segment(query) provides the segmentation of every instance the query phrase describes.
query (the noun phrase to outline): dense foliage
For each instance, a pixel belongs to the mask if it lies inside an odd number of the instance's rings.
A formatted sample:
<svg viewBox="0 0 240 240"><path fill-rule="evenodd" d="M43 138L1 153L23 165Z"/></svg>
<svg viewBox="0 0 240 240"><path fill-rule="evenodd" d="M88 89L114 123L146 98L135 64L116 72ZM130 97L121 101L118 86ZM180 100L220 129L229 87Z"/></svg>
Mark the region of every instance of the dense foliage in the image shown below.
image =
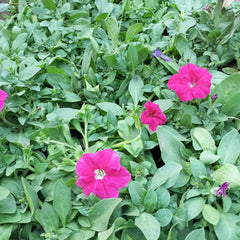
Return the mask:
<svg viewBox="0 0 240 240"><path fill-rule="evenodd" d="M236 240L240 238L240 118L240 59L239 42L240 2L236 1L226 8L222 7L224 0L191 0L126 0L122 1L94 0L19 0L17 4L1 4L0 10L11 10L11 16L0 22L0 89L8 94L0 117L0 239L58 240L117 239L178 240L205 239ZM81 188L77 186L76 162L85 153L95 153L105 149L113 149L120 156L121 165L131 173L131 182L121 190L118 198L101 199L91 193L88 197L84 195ZM211 75L211 93L205 98L183 102L168 86L168 80L189 62L207 70ZM148 125L143 124L140 117L148 100L158 104L168 120L155 131L150 131ZM173 61L152 55L157 48ZM230 185L221 187L216 196L217 189L226 182Z"/></svg>

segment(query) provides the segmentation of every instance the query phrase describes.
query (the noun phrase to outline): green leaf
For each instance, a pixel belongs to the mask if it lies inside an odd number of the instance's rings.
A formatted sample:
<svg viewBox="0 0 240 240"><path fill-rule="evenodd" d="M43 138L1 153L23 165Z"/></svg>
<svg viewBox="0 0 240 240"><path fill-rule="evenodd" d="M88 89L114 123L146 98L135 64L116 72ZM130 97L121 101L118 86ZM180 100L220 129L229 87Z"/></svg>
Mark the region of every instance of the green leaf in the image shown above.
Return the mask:
<svg viewBox="0 0 240 240"><path fill-rule="evenodd" d="M131 226L132 227L135 225L131 224L127 224L127 222L124 218L118 217L114 222L111 227L107 230L99 233L98 235L98 239L105 240L114 240L116 239L115 234L115 232L125 228L127 228Z"/></svg>
<svg viewBox="0 0 240 240"><path fill-rule="evenodd" d="M46 8L51 11L55 11L56 7L56 6L53 0L41 0L45 8Z"/></svg>
<svg viewBox="0 0 240 240"><path fill-rule="evenodd" d="M185 239L186 240L206 240L205 236L205 232L203 228L199 229L197 229L190 232Z"/></svg>
<svg viewBox="0 0 240 240"><path fill-rule="evenodd" d="M0 186L0 201L6 198L10 193L11 192L7 189Z"/></svg>
<svg viewBox="0 0 240 240"><path fill-rule="evenodd" d="M220 158L220 156L216 155L210 150L205 150L207 151L203 151L200 155L200 161L202 161L205 165L209 165L219 160Z"/></svg>
<svg viewBox="0 0 240 240"><path fill-rule="evenodd" d="M143 205L144 199L147 192L141 184L137 182L130 182L128 187L132 202L137 206L139 206Z"/></svg>
<svg viewBox="0 0 240 240"><path fill-rule="evenodd" d="M179 136L180 134L175 130L167 126L161 126L157 128L157 134L159 145L161 151L161 155L164 162L164 163L175 162L181 164L183 159L181 153L184 148L184 147L183 143L179 140Z"/></svg>
<svg viewBox="0 0 240 240"><path fill-rule="evenodd" d="M47 73L46 75L46 79L49 84L54 88L60 88L64 90L71 89L70 83L67 78L60 74L54 73Z"/></svg>
<svg viewBox="0 0 240 240"><path fill-rule="evenodd" d="M190 159L190 165L193 176L197 179L201 179L202 178L207 177L207 171L205 166L201 161L196 159L192 157Z"/></svg>
<svg viewBox="0 0 240 240"><path fill-rule="evenodd" d="M93 48L91 43L89 43L89 44L85 49L82 62L82 71L85 75L87 73L90 66L91 61L93 53Z"/></svg>
<svg viewBox="0 0 240 240"><path fill-rule="evenodd" d="M192 220L193 219L199 215L201 213L205 203L205 200L204 199L200 197L195 197L197 198L192 198L188 200L184 203L184 207L187 209L188 213L188 221Z"/></svg>
<svg viewBox="0 0 240 240"><path fill-rule="evenodd" d="M188 221L188 217L187 210L183 208L177 208L175 211L173 218L173 220L172 220L174 224L178 224L178 227L182 230L186 228L186 225Z"/></svg>
<svg viewBox="0 0 240 240"><path fill-rule="evenodd" d="M71 210L72 206L71 199L71 195L70 190L62 180L58 180L55 185L54 189L53 200L53 207L55 211L59 217L62 223L63 227L67 226L66 225L66 220Z"/></svg>
<svg viewBox="0 0 240 240"><path fill-rule="evenodd" d="M18 3L18 12L21 13L22 13L27 5L26 0L19 0Z"/></svg>
<svg viewBox="0 0 240 240"><path fill-rule="evenodd" d="M158 187L156 191L157 197L157 202L156 209L164 208L168 206L170 202L170 194L169 192L165 187L161 186L159 188Z"/></svg>
<svg viewBox="0 0 240 240"><path fill-rule="evenodd" d="M100 102L102 103L97 103L97 106L101 109L106 112L111 111L117 116L119 116L123 115L123 110L120 106L115 103L107 102Z"/></svg>
<svg viewBox="0 0 240 240"><path fill-rule="evenodd" d="M179 10L183 10L188 13L189 11L190 13L194 10L199 10L206 6L208 4L208 0L204 0L200 1L194 0L190 1L186 0L175 0L175 4L176 4Z"/></svg>
<svg viewBox="0 0 240 240"><path fill-rule="evenodd" d="M125 140L129 140L131 136L130 132L130 128L129 125L126 120L120 120L117 122L118 128L118 132L119 136Z"/></svg>
<svg viewBox="0 0 240 240"><path fill-rule="evenodd" d="M196 127L191 130L191 135L193 143L193 146L195 150L210 150L214 152L215 152L216 149L215 142L208 130L204 128L200 127Z"/></svg>
<svg viewBox="0 0 240 240"><path fill-rule="evenodd" d="M25 194L31 211L32 216L39 207L39 201L37 193L34 189L28 182L25 178L21 177L23 178L21 178Z"/></svg>
<svg viewBox="0 0 240 240"><path fill-rule="evenodd" d="M157 104L158 104L160 108L163 112L171 108L174 103L173 102L171 99L160 99L153 102Z"/></svg>
<svg viewBox="0 0 240 240"><path fill-rule="evenodd" d="M67 123L73 119L77 118L77 117L80 112L81 111L77 109L67 108L59 108L61 109L56 109L52 112L49 114L47 114L47 117L48 121L52 122L57 121L62 121L67 122Z"/></svg>
<svg viewBox="0 0 240 240"><path fill-rule="evenodd" d="M107 0L95 0L95 3L98 9L100 14L102 13L106 13L110 14L112 12L113 8L113 4L108 2Z"/></svg>
<svg viewBox="0 0 240 240"><path fill-rule="evenodd" d="M152 213L154 210L156 206L157 202L157 195L155 191L151 189L150 189L145 196L143 204L145 209L147 212Z"/></svg>
<svg viewBox="0 0 240 240"><path fill-rule="evenodd" d="M143 89L142 91L144 84L142 80L139 76L136 76L130 80L128 89L131 96L133 98L134 106L137 107L138 103L141 98L143 94Z"/></svg>
<svg viewBox="0 0 240 240"><path fill-rule="evenodd" d="M213 225L216 225L218 222L220 218L220 214L219 211L218 211L213 207L209 204L205 204L203 208L202 215L203 213L203 218L208 222Z"/></svg>
<svg viewBox="0 0 240 240"><path fill-rule="evenodd" d="M81 98L76 94L72 92L68 91L64 91L65 98L64 101L69 102L77 102L81 101Z"/></svg>
<svg viewBox="0 0 240 240"><path fill-rule="evenodd" d="M104 199L95 204L92 208L89 213L89 219L91 223L91 228L96 231L104 231L106 230L108 226L109 220L112 214L115 209L119 204L122 200L123 199L117 198L107 198L109 199Z"/></svg>
<svg viewBox="0 0 240 240"><path fill-rule="evenodd" d="M21 213L20 215L19 211L17 211L13 214L0 214L0 224L4 224L5 225L7 223L19 223L17 222L21 221Z"/></svg>
<svg viewBox="0 0 240 240"><path fill-rule="evenodd" d="M4 12L7 11L10 5L11 4L5 3L0 3L0 12Z"/></svg>
<svg viewBox="0 0 240 240"><path fill-rule="evenodd" d="M228 101L224 105L221 110L223 113L229 116L237 116L239 114L240 110L240 92L235 93L237 94L233 94L233 95L229 97Z"/></svg>
<svg viewBox="0 0 240 240"><path fill-rule="evenodd" d="M223 165L227 163L234 164L239 156L240 152L240 135L236 129L232 129L232 130L223 136L220 142L217 150L217 154L221 157L220 162Z"/></svg>
<svg viewBox="0 0 240 240"><path fill-rule="evenodd" d="M56 213L53 208L49 203L45 202L44 203L40 212L40 217L43 228L44 226L45 232L52 231L56 232L58 230L59 226L59 219Z"/></svg>
<svg viewBox="0 0 240 240"><path fill-rule="evenodd" d="M181 56L185 61L189 61L193 63L197 62L196 61L196 56L195 54L189 46L188 42L184 35L182 34L178 34L176 38L175 46Z"/></svg>
<svg viewBox="0 0 240 240"><path fill-rule="evenodd" d="M30 139L27 137L25 133L12 133L8 135L7 134L7 139L9 142L21 145L23 147L27 146L25 145L29 143L30 143Z"/></svg>
<svg viewBox="0 0 240 240"><path fill-rule="evenodd" d="M169 209L162 209L158 210L154 215L155 217L159 222L161 227L165 227L166 226L170 223L173 216L172 210L171 212Z"/></svg>
<svg viewBox="0 0 240 240"><path fill-rule="evenodd" d="M149 52L149 51L147 47L143 47L139 49L138 50L138 62L140 65L145 63L143 62L147 59Z"/></svg>
<svg viewBox="0 0 240 240"><path fill-rule="evenodd" d="M0 214L12 214L16 212L17 208L16 204L15 199L12 194L9 194L8 196L0 201Z"/></svg>
<svg viewBox="0 0 240 240"><path fill-rule="evenodd" d="M142 30L143 32L143 24L141 23L137 23L132 25L128 28L128 29L126 33L126 34L125 42L131 41L137 33L141 32Z"/></svg>
<svg viewBox="0 0 240 240"><path fill-rule="evenodd" d="M132 44L128 47L127 54L127 60L130 64L132 72L134 70L138 63L138 53L137 48L133 45Z"/></svg>
<svg viewBox="0 0 240 240"><path fill-rule="evenodd" d="M22 48L25 44L26 46L25 42L27 38L28 34L27 36L27 33L20 33L12 43L12 51L16 51L18 48Z"/></svg>
<svg viewBox="0 0 240 240"><path fill-rule="evenodd" d="M165 183L166 186L164 187L171 187L177 180L179 174L182 169L182 166L179 164L175 162L169 162L162 167L157 170L154 175L150 183L149 188L150 189L154 190Z"/></svg>
<svg viewBox="0 0 240 240"><path fill-rule="evenodd" d="M230 188L240 187L240 174L238 168L234 165L228 163L226 164L215 171L213 172L212 176L214 181L220 185L224 183L225 182L229 182L230 184Z"/></svg>
<svg viewBox="0 0 240 240"><path fill-rule="evenodd" d="M91 230L85 229L80 229L79 231L72 234L71 235L69 238L69 240L88 240L92 238L93 236L94 238L95 233L96 232Z"/></svg>
<svg viewBox="0 0 240 240"><path fill-rule="evenodd" d="M228 239L235 240L239 240L239 238L236 234L236 223L239 222L239 217L235 215L228 213L224 213L226 214L221 214L218 224L214 226L214 229L217 236L218 240L224 240Z"/></svg>
<svg viewBox="0 0 240 240"><path fill-rule="evenodd" d="M5 240L10 239L10 238L12 231L13 225L9 224L5 224L1 226L0 227L0 239Z"/></svg>
<svg viewBox="0 0 240 240"><path fill-rule="evenodd" d="M22 70L19 74L19 78L21 81L25 81L28 80L38 73L41 69L42 68L32 65L34 66L29 66Z"/></svg>
<svg viewBox="0 0 240 240"><path fill-rule="evenodd" d="M116 56L117 55L104 55L103 58L104 62L105 60L107 64L112 68L116 70L118 70L125 73L127 70L126 63L125 59L119 57L118 59Z"/></svg>
<svg viewBox="0 0 240 240"><path fill-rule="evenodd" d="M226 78L214 87L213 92L212 90L212 95L218 93L218 97L216 101L216 103L219 103L226 104L229 100L233 96L237 93L240 92L239 85L240 87L240 73L236 73L236 74L231 75Z"/></svg>
<svg viewBox="0 0 240 240"><path fill-rule="evenodd" d="M160 235L160 223L156 220L157 219L150 214L145 212L143 212L140 216L136 217L135 221L135 225L141 230L147 240L158 240L158 239Z"/></svg>
<svg viewBox="0 0 240 240"><path fill-rule="evenodd" d="M107 20L106 24L107 32L110 39L112 40L113 44L116 44L118 40L119 30L118 23L115 17L111 17Z"/></svg>

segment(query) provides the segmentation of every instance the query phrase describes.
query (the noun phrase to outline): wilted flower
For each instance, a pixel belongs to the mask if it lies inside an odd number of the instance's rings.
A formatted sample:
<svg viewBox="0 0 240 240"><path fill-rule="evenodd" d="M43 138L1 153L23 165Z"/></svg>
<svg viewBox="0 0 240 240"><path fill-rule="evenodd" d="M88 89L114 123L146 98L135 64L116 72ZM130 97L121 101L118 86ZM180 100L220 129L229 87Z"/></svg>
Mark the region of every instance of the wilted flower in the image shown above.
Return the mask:
<svg viewBox="0 0 240 240"><path fill-rule="evenodd" d="M224 0L222 7L224 8L228 8L232 3L232 2L236 1L236 0ZM237 0L238 1L240 1L240 0Z"/></svg>
<svg viewBox="0 0 240 240"><path fill-rule="evenodd" d="M77 187L82 187L83 193L87 196L91 193L98 196L102 199L107 198L118 197L119 193L119 189L126 187L131 179L131 175L125 168L120 165L120 160L118 154L114 151L110 149L105 149L96 153L97 154L89 153L83 154L81 158L78 161L76 167L76 172L79 178L76 182Z"/></svg>
<svg viewBox="0 0 240 240"><path fill-rule="evenodd" d="M4 102L7 97L8 97L7 93L0 89L0 112L4 106Z"/></svg>
<svg viewBox="0 0 240 240"><path fill-rule="evenodd" d="M225 197L227 197L226 192L226 190L229 190L229 183L228 182L224 182L219 188L216 192L216 196L220 197L222 195Z"/></svg>
<svg viewBox="0 0 240 240"><path fill-rule="evenodd" d="M207 69L202 68L195 65L191 63L188 63L188 64L181 67L180 66L179 73L178 73L171 76L168 82L168 87L172 90L176 91L177 96L184 102L192 100L195 98L197 98L201 99L206 97L210 92L211 82L212 76Z"/></svg>
<svg viewBox="0 0 240 240"><path fill-rule="evenodd" d="M150 101L149 101L143 106L147 109L146 110L142 112L141 117L141 122L144 124L148 124L151 131L156 131L157 126L164 124L167 120L167 118L160 108L159 105L154 103Z"/></svg>
<svg viewBox="0 0 240 240"><path fill-rule="evenodd" d="M171 58L170 58L162 53L159 49L156 49L152 55L151 57L154 58L159 57L165 61L168 62L172 62Z"/></svg>

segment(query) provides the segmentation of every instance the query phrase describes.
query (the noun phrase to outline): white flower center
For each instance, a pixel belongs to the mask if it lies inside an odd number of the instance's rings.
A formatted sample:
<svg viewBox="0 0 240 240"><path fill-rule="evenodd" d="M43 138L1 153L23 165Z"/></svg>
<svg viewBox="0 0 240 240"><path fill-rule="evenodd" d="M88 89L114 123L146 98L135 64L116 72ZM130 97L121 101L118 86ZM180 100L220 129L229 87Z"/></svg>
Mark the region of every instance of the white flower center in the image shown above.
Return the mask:
<svg viewBox="0 0 240 240"><path fill-rule="evenodd" d="M196 82L192 83L189 83L190 88L192 88L196 86Z"/></svg>
<svg viewBox="0 0 240 240"><path fill-rule="evenodd" d="M95 179L97 179L98 181L98 179L102 180L106 174L104 170L102 169L95 169L94 171L95 175Z"/></svg>

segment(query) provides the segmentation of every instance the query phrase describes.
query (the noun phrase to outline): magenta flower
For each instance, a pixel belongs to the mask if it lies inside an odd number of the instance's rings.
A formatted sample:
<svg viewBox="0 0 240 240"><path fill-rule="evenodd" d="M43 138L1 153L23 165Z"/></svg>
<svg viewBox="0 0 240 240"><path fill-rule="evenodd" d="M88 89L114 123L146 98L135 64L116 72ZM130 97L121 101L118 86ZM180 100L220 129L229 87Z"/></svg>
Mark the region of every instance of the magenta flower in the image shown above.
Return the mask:
<svg viewBox="0 0 240 240"><path fill-rule="evenodd" d="M180 66L179 73L178 73L171 76L168 82L168 87L172 90L176 91L177 96L184 102L192 100L195 98L197 98L201 99L206 97L210 92L211 82L212 76L207 69L202 68L195 65L191 63L188 63L188 64L181 67Z"/></svg>
<svg viewBox="0 0 240 240"><path fill-rule="evenodd" d="M82 187L83 193L87 196L91 193L101 198L101 199L108 198L118 197L119 193L119 189L126 187L131 179L131 175L125 168L120 165L120 160L118 154L114 151L110 149L106 149L99 151L96 154L90 153L83 154L76 164L76 172L79 178L76 182L77 187Z"/></svg>
<svg viewBox="0 0 240 240"><path fill-rule="evenodd" d="M229 183L228 182L224 182L219 188L216 193L216 194L219 198L221 195L224 195L224 197L227 197L226 192L226 190L229 190Z"/></svg>
<svg viewBox="0 0 240 240"><path fill-rule="evenodd" d="M167 118L160 108L159 105L154 103L150 101L149 101L143 106L147 109L146 110L142 112L141 117L141 122L144 124L148 124L151 131L156 131L157 127L158 126L164 124L167 120Z"/></svg>
<svg viewBox="0 0 240 240"><path fill-rule="evenodd" d="M154 58L158 57L162 59L167 62L172 62L171 58L170 58L162 53L159 49L156 49L152 55L151 57Z"/></svg>
<svg viewBox="0 0 240 240"><path fill-rule="evenodd" d="M0 89L0 112L4 106L4 102L7 97L8 97L7 93Z"/></svg>

